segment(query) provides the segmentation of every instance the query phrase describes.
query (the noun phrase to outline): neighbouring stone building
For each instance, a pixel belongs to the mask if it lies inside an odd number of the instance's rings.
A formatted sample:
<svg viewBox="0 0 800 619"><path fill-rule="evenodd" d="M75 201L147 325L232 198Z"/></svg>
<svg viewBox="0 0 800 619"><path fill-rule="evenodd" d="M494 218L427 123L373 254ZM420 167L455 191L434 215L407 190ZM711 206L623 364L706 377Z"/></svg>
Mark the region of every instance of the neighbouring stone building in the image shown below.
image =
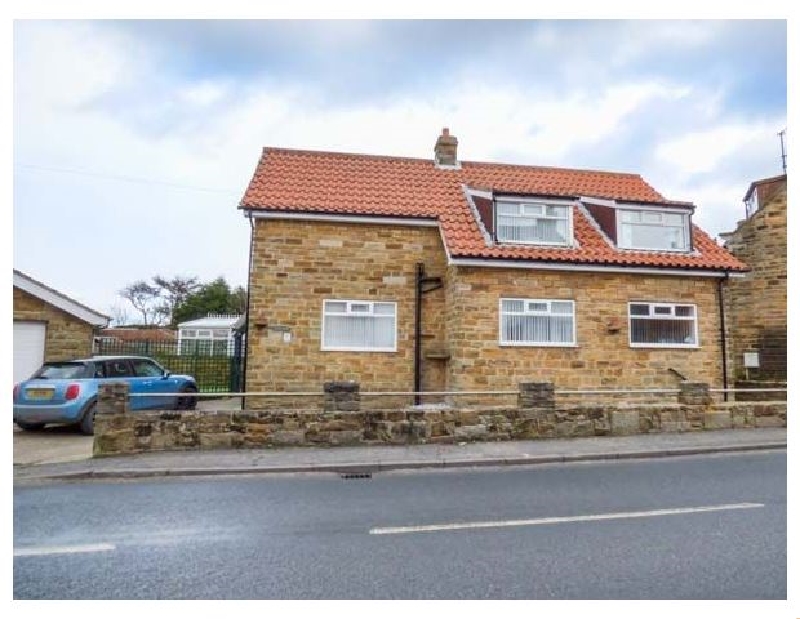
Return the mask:
<svg viewBox="0 0 800 619"><path fill-rule="evenodd" d="M722 234L726 249L751 268L744 278L732 279L725 286L726 315L729 346L729 375L736 381L747 379L755 381L785 381L787 377L787 175L782 175L753 182L745 195L746 218L738 222L735 231ZM746 352L754 365L757 361L757 367L745 367Z"/></svg>
<svg viewBox="0 0 800 619"><path fill-rule="evenodd" d="M13 278L14 367L14 383L28 378L45 361L58 361L91 356L93 348L93 337L104 327L108 325L110 318L91 309L19 271L14 269Z"/></svg>
<svg viewBox="0 0 800 619"><path fill-rule="evenodd" d="M327 381L358 381L362 391L506 390L526 381L553 381L558 388L640 388L675 387L680 377L721 387L723 383L720 284L727 276L740 276L748 268L692 223L694 204L668 200L635 174L460 161L455 138L445 129L435 144L433 160L265 148L239 207L252 223L246 373L246 391L320 391Z"/></svg>

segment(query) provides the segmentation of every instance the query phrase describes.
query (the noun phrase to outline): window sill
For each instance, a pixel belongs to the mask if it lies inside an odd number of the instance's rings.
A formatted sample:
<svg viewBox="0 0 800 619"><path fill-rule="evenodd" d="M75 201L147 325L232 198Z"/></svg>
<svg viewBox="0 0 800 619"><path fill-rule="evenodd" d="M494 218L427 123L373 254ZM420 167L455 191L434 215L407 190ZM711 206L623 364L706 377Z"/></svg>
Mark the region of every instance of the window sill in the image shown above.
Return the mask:
<svg viewBox="0 0 800 619"><path fill-rule="evenodd" d="M398 348L332 348L322 347L320 352L356 352L379 353L396 353Z"/></svg>
<svg viewBox="0 0 800 619"><path fill-rule="evenodd" d="M513 342L501 342L499 342L499 347L504 347L515 348L520 347L543 348L580 348L577 344L544 343Z"/></svg>
<svg viewBox="0 0 800 619"><path fill-rule="evenodd" d="M616 249L635 252L667 253L674 254L691 254L695 251L691 248L682 249L641 247L635 247L623 246L618 244Z"/></svg>
<svg viewBox="0 0 800 619"><path fill-rule="evenodd" d="M495 240L498 245L509 245L531 247L539 247L556 248L573 249L576 247L574 242L565 243L538 241L521 241L507 240L498 238Z"/></svg>
<svg viewBox="0 0 800 619"><path fill-rule="evenodd" d="M631 343L629 346L632 348L657 349L680 349L695 350L700 348L700 346L696 344L635 344Z"/></svg>

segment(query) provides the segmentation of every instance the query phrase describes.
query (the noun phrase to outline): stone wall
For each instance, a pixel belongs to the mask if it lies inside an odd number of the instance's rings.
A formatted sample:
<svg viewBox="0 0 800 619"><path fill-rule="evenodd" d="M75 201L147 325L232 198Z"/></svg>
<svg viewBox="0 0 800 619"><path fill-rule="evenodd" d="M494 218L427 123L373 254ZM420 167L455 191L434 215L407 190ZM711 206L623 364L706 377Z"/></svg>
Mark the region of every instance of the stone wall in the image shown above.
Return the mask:
<svg viewBox="0 0 800 619"><path fill-rule="evenodd" d="M427 276L443 276L445 271L445 256L438 229L434 227L371 225L257 219L255 223L250 288L250 323L246 385L248 391L298 391L319 390L325 382L357 380L365 391L413 391L415 270L417 262L424 262ZM321 350L321 331L323 300L351 300L390 301L397 303L397 352L337 352ZM422 334L423 369L422 384L424 390L441 390L445 387L446 348L444 337L444 289L424 295ZM248 407L261 404L248 400Z"/></svg>
<svg viewBox="0 0 800 619"><path fill-rule="evenodd" d="M324 382L356 380L364 391L412 391L413 384L415 268L418 262L424 263L427 276L442 276L444 287L423 296L422 349L422 388L426 391L504 391L523 381L553 381L563 388L674 388L680 380L672 368L688 380L723 385L718 291L716 278L447 266L438 228L260 219L255 222L252 265L247 373L247 391L319 391ZM322 306L325 299L390 301L397 302L397 352L321 351ZM499 342L499 299L505 297L575 300L578 344L573 347L501 346ZM699 348L630 348L627 303L631 301L696 303L699 323ZM248 408L266 408L267 400L247 401ZM459 398L450 404L476 404L467 398ZM399 398L392 406L409 405L409 398Z"/></svg>
<svg viewBox="0 0 800 619"><path fill-rule="evenodd" d="M523 381L550 381L565 389L614 388L675 388L680 380L668 368L674 368L689 380L706 382L719 387L722 383L721 337L716 279L707 277L683 277L465 267L451 267L448 277L448 319L446 328L451 357L447 385L452 390L506 390ZM499 298L567 299L575 301L577 345L573 347L504 347L499 344ZM695 349L677 348L631 348L629 344L628 301L695 303L699 318L699 347Z"/></svg>
<svg viewBox="0 0 800 619"><path fill-rule="evenodd" d="M787 330L787 193L785 183L783 188L776 191L768 201L748 219L739 222L735 231L722 235L727 249L751 268L744 278L732 278L725 286L726 315L729 346L730 374L733 380L749 379L754 380L787 380L786 352ZM760 352L760 368L745 371L742 354L746 351Z"/></svg>
<svg viewBox="0 0 800 619"><path fill-rule="evenodd" d="M734 392L734 399L738 401L785 401L787 398L786 381L780 381L754 380L750 381L742 380L737 380L732 386L737 389L781 389L781 391Z"/></svg>
<svg viewBox="0 0 800 619"><path fill-rule="evenodd" d="M91 356L92 350L93 326L65 312L14 286L13 291L13 319L21 321L33 321L46 323L45 346L44 361L58 361Z"/></svg>
<svg viewBox="0 0 800 619"><path fill-rule="evenodd" d="M521 406L472 409L422 410L349 410L141 411L127 411L126 385L103 385L101 389L95 421L94 456L100 456L171 450L229 448L260 448L294 446L392 445L580 437L711 430L725 428L786 427L786 402L750 403L627 405L587 406L548 404L547 389L533 388L520 400ZM697 391L685 395L689 398L699 397Z"/></svg>

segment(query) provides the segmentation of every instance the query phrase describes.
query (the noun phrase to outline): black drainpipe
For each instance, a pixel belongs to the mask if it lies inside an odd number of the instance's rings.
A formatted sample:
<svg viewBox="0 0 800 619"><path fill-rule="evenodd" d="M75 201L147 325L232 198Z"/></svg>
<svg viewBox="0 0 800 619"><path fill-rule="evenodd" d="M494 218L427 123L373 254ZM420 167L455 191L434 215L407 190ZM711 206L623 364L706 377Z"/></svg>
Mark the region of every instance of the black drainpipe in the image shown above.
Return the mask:
<svg viewBox="0 0 800 619"><path fill-rule="evenodd" d="M725 270L725 276L724 281L722 278L718 279L718 297L720 317L720 327L721 341L722 359L723 381L723 389L728 389L727 370L727 363L725 323L725 318L723 292L723 282L729 280L729 272ZM728 402L728 395L727 390L723 392L724 401Z"/></svg>
<svg viewBox="0 0 800 619"><path fill-rule="evenodd" d="M424 294L443 287L442 277L425 277L425 273L424 264L420 262L416 264L415 287L414 343L414 405L417 406L421 403L421 397L417 394L422 391L421 386L421 372L422 368L421 343L422 303L422 298ZM433 284L426 288L425 284Z"/></svg>
<svg viewBox="0 0 800 619"><path fill-rule="evenodd" d="M251 230L250 237L247 288L246 301L244 339L244 358L242 371L241 390L246 393L247 359L249 355L249 332L250 322L249 318L251 285L251 278L253 254L254 236L254 226L252 212L248 212L248 216ZM241 398L241 407L245 410L245 399L243 395Z"/></svg>

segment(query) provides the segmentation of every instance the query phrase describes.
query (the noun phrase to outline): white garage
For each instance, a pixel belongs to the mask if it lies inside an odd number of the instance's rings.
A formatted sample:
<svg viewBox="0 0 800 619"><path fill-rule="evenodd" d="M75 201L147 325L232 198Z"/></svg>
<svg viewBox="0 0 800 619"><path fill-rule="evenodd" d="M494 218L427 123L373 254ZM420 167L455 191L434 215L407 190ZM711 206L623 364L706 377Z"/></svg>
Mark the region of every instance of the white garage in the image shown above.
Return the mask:
<svg viewBox="0 0 800 619"><path fill-rule="evenodd" d="M40 367L44 360L46 325L40 322L14 321L13 342L13 379L15 384L27 379Z"/></svg>

